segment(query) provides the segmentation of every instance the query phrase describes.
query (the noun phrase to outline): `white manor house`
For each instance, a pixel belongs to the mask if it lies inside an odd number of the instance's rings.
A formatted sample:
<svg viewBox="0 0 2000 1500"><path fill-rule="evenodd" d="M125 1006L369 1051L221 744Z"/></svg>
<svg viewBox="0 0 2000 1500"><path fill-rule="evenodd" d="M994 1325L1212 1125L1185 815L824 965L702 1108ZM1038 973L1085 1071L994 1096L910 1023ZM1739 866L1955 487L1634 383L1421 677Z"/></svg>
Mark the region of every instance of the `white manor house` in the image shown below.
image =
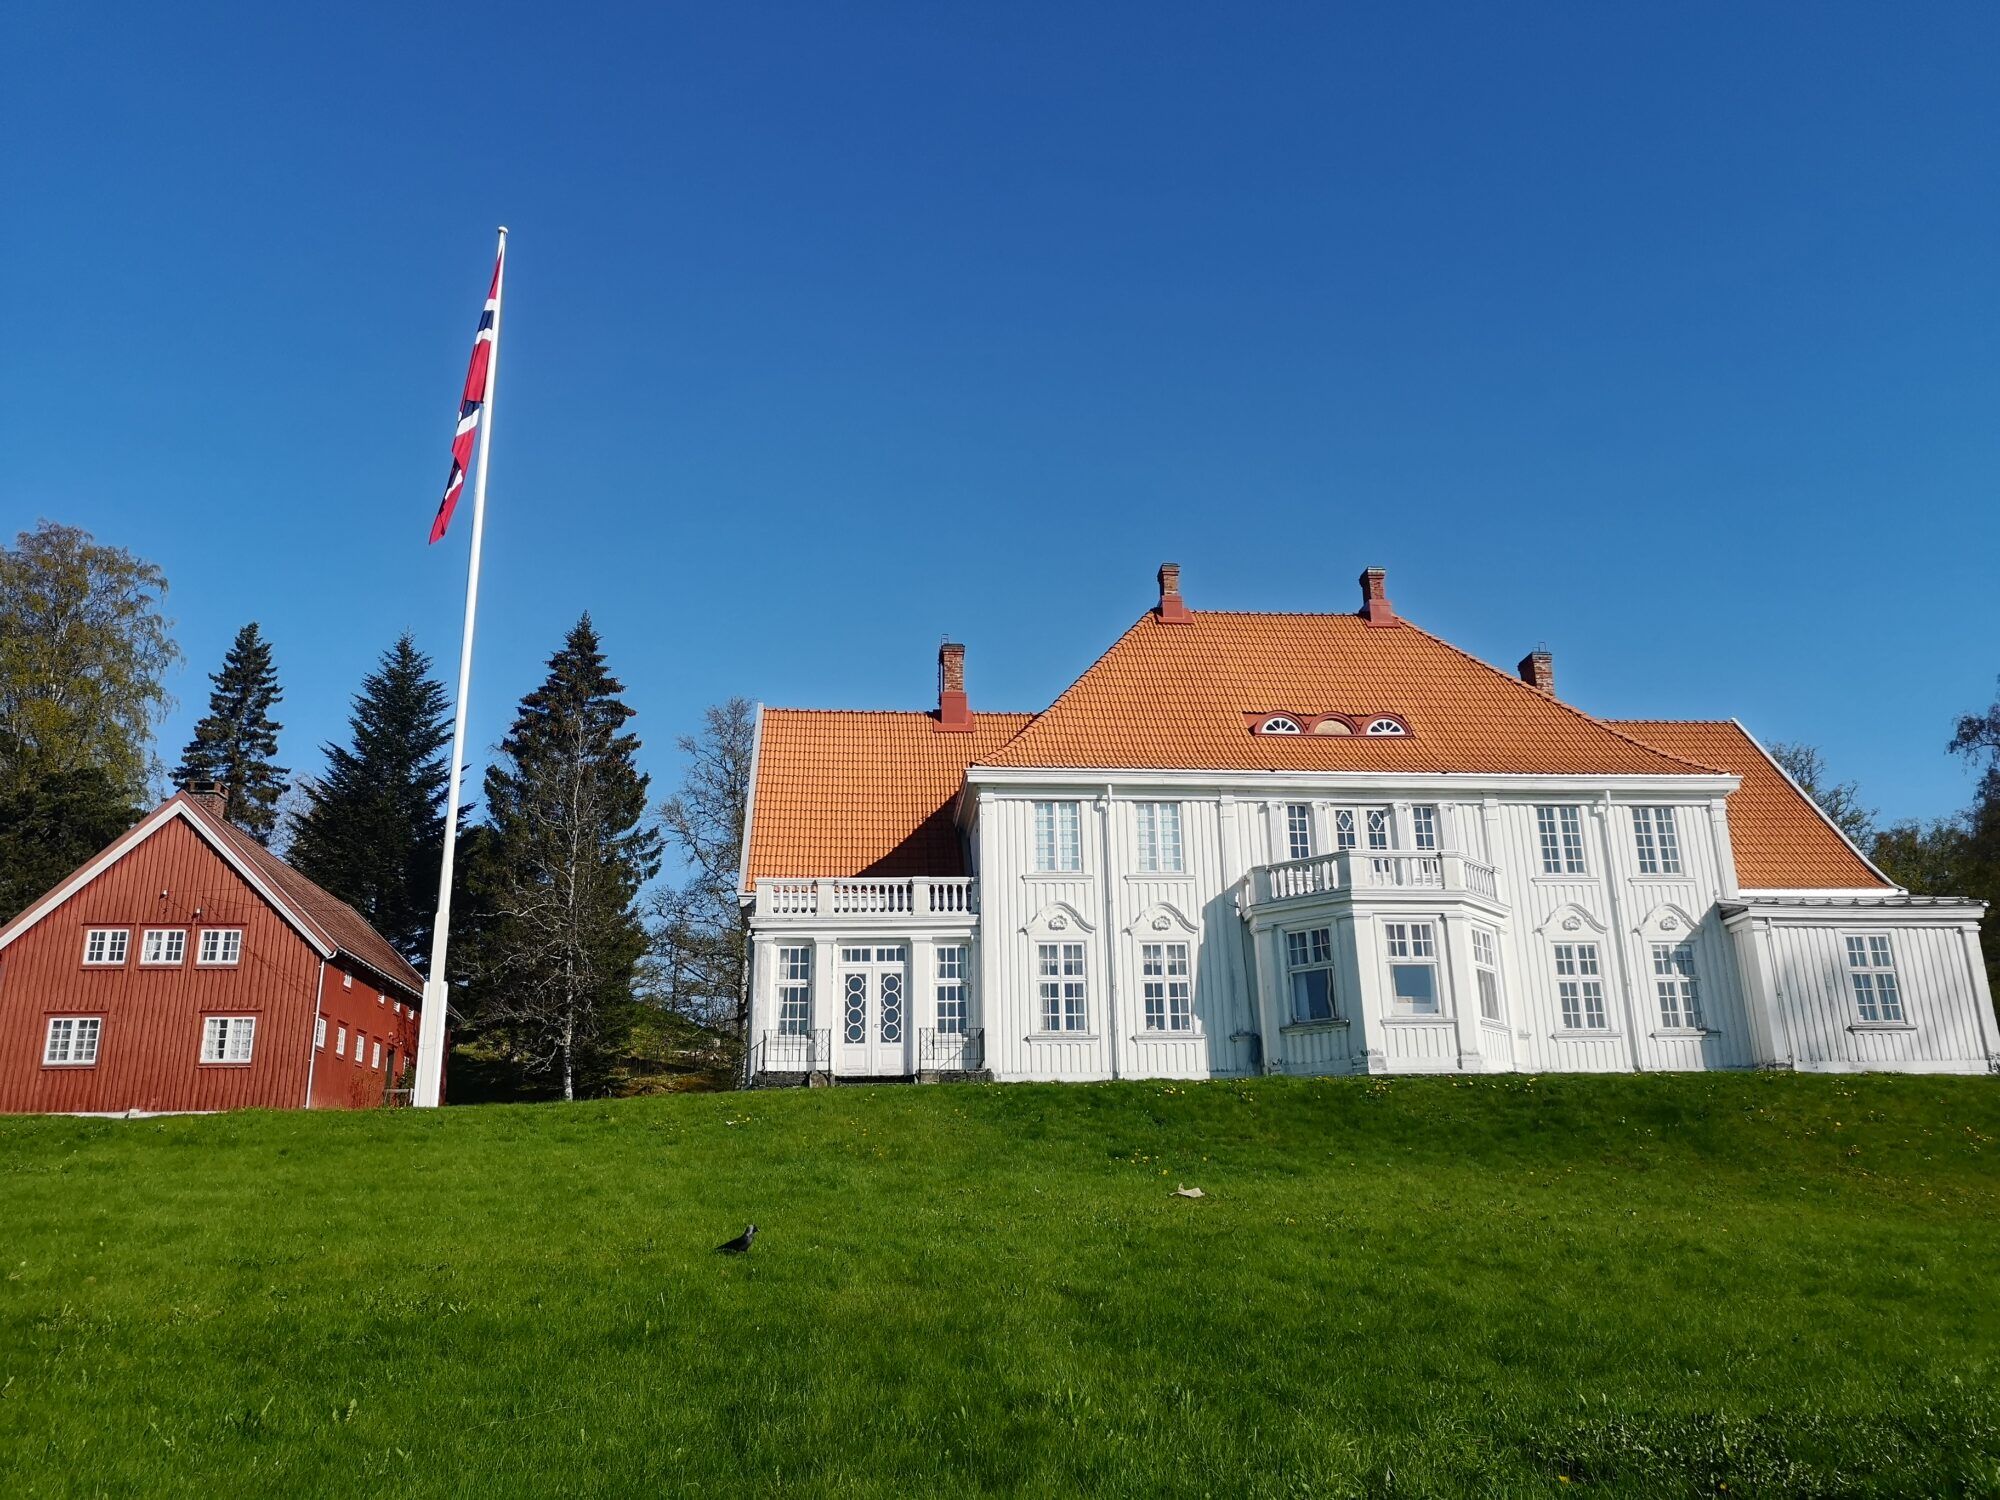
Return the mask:
<svg viewBox="0 0 2000 1500"><path fill-rule="evenodd" d="M1364 1073L1751 1069L2000 1071L2000 1041L1978 939L1982 902L1910 896L1868 862L1737 722L1601 721L1559 700L1548 653L1533 652L1512 675L1486 665L1395 614L1380 569L1364 571L1353 615L1191 611L1172 563L1160 569L1158 602L1040 714L974 713L967 700L962 646L941 647L935 712L760 710L741 878L751 937L746 1073L751 1083L983 1076L1005 1081Z"/></svg>

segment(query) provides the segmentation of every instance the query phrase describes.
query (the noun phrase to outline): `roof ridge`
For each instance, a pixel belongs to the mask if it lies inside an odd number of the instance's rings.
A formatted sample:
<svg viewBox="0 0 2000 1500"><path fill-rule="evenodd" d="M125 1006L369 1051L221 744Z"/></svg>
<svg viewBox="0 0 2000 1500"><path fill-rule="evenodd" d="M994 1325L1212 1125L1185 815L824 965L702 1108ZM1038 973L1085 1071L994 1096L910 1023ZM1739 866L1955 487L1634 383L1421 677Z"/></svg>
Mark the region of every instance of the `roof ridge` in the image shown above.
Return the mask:
<svg viewBox="0 0 2000 1500"><path fill-rule="evenodd" d="M1044 709L1031 716L1018 733L991 751L992 756L1002 754L1025 736L1045 717L1056 710L1070 694L1076 691L1086 678L1108 659L1149 620L1156 617L1156 612L1150 609L1145 611L1103 649Z"/></svg>
<svg viewBox="0 0 2000 1500"><path fill-rule="evenodd" d="M793 707L766 704L764 712L806 715L830 715L934 719L937 710L865 709L841 708ZM1031 719L1037 716L1037 710L973 710L975 722L981 718L1014 718Z"/></svg>

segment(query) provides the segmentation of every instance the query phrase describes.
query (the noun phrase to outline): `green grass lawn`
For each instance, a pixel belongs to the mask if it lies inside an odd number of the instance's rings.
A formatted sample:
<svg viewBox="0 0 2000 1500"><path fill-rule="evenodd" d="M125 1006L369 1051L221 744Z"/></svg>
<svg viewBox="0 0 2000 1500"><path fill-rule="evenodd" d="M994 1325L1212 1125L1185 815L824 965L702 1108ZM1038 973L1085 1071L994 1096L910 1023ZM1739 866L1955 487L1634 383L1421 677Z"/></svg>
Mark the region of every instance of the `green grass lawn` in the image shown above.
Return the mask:
<svg viewBox="0 0 2000 1500"><path fill-rule="evenodd" d="M0 1120L0 1495L1113 1494L2000 1494L2000 1085L1991 1080L1734 1076L837 1089L357 1115L257 1114L125 1122ZM763 1232L748 1258L709 1253L753 1218Z"/></svg>

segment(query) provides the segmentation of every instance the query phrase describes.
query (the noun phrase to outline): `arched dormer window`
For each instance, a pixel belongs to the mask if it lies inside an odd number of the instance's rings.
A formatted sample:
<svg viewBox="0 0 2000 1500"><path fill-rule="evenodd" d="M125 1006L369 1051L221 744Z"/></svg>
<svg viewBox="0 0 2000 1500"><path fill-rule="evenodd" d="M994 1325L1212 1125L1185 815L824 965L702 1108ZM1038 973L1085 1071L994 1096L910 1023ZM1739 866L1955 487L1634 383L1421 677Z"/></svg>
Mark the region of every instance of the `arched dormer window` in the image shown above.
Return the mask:
<svg viewBox="0 0 2000 1500"><path fill-rule="evenodd" d="M1273 715L1263 721L1258 732L1265 734L1297 735L1303 732L1297 720L1287 715Z"/></svg>
<svg viewBox="0 0 2000 1500"><path fill-rule="evenodd" d="M1373 719L1367 724L1365 734L1372 736L1404 736L1408 734L1406 726L1396 718L1385 716L1380 716Z"/></svg>

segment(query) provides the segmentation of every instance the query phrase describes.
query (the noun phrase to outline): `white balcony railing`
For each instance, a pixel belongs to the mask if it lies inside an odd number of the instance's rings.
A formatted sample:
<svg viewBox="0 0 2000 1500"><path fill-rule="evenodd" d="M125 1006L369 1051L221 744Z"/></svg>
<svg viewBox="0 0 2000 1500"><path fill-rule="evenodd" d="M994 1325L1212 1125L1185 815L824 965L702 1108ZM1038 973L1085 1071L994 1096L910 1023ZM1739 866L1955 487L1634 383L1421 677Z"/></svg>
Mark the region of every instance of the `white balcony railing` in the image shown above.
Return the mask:
<svg viewBox="0 0 2000 1500"><path fill-rule="evenodd" d="M976 882L969 878L914 877L898 879L858 878L803 880L759 880L755 887L755 915L761 918L871 918L880 916L949 917L976 912Z"/></svg>
<svg viewBox="0 0 2000 1500"><path fill-rule="evenodd" d="M1456 853L1429 851L1391 851L1344 849L1332 854L1259 866L1252 873L1250 896L1253 905L1347 892L1418 890L1463 892L1490 900L1498 900L1497 872L1492 865Z"/></svg>

